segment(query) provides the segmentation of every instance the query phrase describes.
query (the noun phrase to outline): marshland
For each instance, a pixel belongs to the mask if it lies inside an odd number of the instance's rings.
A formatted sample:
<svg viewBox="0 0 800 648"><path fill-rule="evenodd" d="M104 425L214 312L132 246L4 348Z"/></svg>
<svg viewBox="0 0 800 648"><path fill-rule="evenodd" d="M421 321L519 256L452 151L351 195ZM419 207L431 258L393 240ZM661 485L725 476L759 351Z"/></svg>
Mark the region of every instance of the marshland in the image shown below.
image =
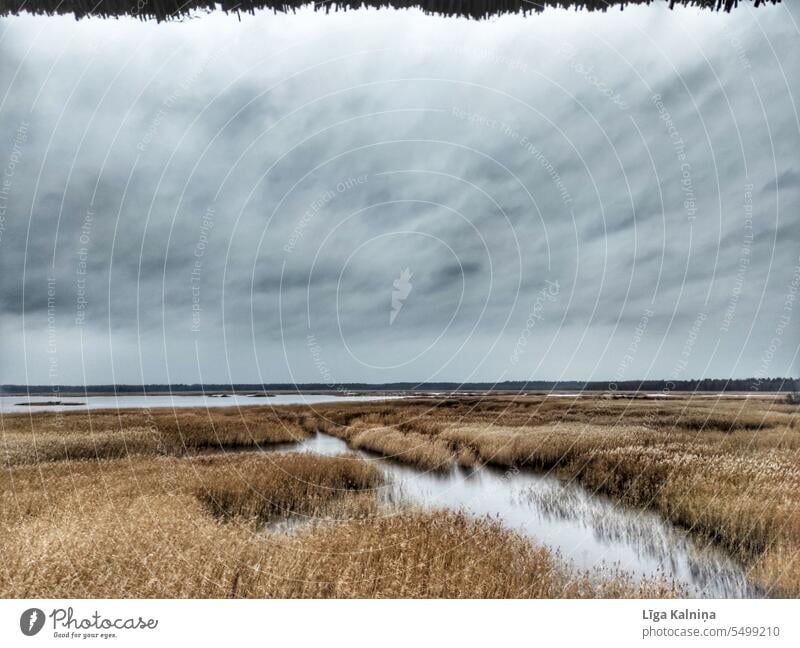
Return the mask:
<svg viewBox="0 0 800 648"><path fill-rule="evenodd" d="M800 438L796 406L781 396L653 399L484 395L281 406L96 410L3 414L0 596L15 597L564 597L800 596Z"/></svg>

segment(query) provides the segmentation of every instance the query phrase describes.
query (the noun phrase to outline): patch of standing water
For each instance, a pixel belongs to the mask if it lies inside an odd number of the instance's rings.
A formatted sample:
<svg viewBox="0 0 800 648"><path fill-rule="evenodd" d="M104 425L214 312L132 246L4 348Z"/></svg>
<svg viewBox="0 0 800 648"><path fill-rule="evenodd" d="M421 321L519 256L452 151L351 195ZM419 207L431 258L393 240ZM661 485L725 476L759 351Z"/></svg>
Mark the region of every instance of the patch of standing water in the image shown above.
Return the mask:
<svg viewBox="0 0 800 648"><path fill-rule="evenodd" d="M260 395L224 395L219 394L187 395L177 394L99 396L91 395L78 397L74 396L60 397L56 399L52 396L0 396L0 412L5 413L51 412L112 409L175 408L197 407L202 408L237 407L259 405L264 406L293 405L308 405L337 402L384 400L393 399L398 397L387 395L357 395L353 396L332 394L307 394L299 393L271 395L267 397Z"/></svg>
<svg viewBox="0 0 800 648"><path fill-rule="evenodd" d="M324 434L317 435L291 449L327 455L354 454L378 464L386 475L385 500L392 502L406 502L427 508L445 508L465 511L476 516L490 516L512 529L556 551L576 568L584 570L600 567L618 568L637 578L664 578L685 589L690 597L715 598L758 597L765 594L750 583L743 568L718 549L701 544L654 513L632 509L590 492L578 485L561 481L554 477L516 470L502 471L487 467L471 470L456 468L444 474L426 472L350 449L343 440Z"/></svg>

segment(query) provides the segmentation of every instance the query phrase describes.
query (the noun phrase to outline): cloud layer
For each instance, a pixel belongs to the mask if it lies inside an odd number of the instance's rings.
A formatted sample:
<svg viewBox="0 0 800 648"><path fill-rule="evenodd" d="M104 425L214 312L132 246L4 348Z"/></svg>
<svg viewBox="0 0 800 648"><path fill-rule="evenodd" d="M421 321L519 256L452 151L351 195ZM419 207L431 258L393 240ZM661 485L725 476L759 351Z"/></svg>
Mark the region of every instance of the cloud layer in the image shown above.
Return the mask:
<svg viewBox="0 0 800 648"><path fill-rule="evenodd" d="M335 381L677 378L797 374L800 193L797 9L787 4L721 15L647 7L603 16L552 11L526 19L514 16L481 23L392 11L231 17L215 14L175 24L21 17L0 22L1 231L0 318L0 383Z"/></svg>

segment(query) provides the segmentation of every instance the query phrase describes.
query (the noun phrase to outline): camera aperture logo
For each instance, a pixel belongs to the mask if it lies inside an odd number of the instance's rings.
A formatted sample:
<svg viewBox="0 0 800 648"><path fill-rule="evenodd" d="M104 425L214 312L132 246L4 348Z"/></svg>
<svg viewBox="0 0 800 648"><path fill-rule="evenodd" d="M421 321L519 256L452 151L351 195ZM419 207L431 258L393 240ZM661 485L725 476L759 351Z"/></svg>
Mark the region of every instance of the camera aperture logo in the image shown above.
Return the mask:
<svg viewBox="0 0 800 648"><path fill-rule="evenodd" d="M27 636L34 636L41 630L44 625L45 619L45 614L41 609L35 608L31 608L24 611L20 618L20 628L23 634Z"/></svg>
<svg viewBox="0 0 800 648"><path fill-rule="evenodd" d="M44 627L49 617L52 626L53 637L63 639L111 639L121 636L121 631L154 630L158 625L158 619L144 618L140 616L124 617L107 617L96 611L90 616L84 617L76 615L72 607L67 608L55 608L48 614L38 608L31 608L24 611L20 617L20 629L25 636L32 636L38 634Z"/></svg>
<svg viewBox="0 0 800 648"><path fill-rule="evenodd" d="M413 275L407 266L400 274L398 278L393 281L393 288L391 296L391 308L389 320L390 327L394 322L399 313L402 308L405 301L411 293L413 286L410 281Z"/></svg>

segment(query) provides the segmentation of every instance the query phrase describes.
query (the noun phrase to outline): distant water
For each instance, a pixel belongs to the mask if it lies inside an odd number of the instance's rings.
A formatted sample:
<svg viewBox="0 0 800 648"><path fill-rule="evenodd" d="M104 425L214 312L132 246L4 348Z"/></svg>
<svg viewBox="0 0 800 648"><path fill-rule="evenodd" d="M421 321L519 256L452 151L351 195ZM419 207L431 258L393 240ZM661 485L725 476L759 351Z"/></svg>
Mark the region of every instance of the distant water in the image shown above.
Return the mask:
<svg viewBox="0 0 800 648"><path fill-rule="evenodd" d="M108 409L149 408L178 408L197 407L202 408L265 405L309 405L336 402L384 400L397 397L380 395L374 396L342 396L327 394L281 394L269 397L236 395L221 397L210 395L134 395L73 397L39 396L34 397L18 396L0 396L0 413L18 413L48 411L52 412ZM47 405L58 400L61 405Z"/></svg>

